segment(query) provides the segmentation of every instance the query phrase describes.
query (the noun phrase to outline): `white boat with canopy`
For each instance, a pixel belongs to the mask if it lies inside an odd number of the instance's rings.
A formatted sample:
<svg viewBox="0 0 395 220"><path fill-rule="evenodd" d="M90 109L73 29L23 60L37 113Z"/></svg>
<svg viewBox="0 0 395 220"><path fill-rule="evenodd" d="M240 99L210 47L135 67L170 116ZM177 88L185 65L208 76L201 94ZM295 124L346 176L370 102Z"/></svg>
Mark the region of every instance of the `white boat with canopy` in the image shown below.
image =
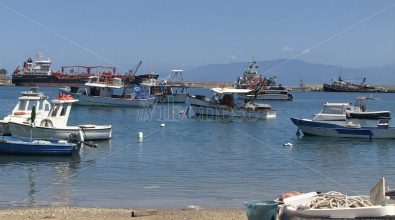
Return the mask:
<svg viewBox="0 0 395 220"><path fill-rule="evenodd" d="M312 119L315 121L345 121L348 119L370 119L374 120L381 119L390 119L390 111L368 111L366 102L367 98L363 96L357 98L356 102L353 106L351 103L324 103L322 110Z"/></svg>
<svg viewBox="0 0 395 220"><path fill-rule="evenodd" d="M242 104L240 103L236 103L234 95L241 94L246 94L252 91L248 89L220 88L212 88L211 90L214 94L211 98L207 98L204 96L199 95L193 96L188 96L188 103L191 108L196 115L210 116L223 117L236 117L246 119L258 118L268 119L276 117L276 112L270 105L266 104L258 104L253 102L253 100L246 101Z"/></svg>
<svg viewBox="0 0 395 220"><path fill-rule="evenodd" d="M3 135L11 135L11 132L9 128L9 122L14 122L21 123L30 119L33 106L35 106L36 116L36 121L40 122L42 119L47 117L50 110L51 105L49 101L47 96L40 92L37 92L37 88L33 87L28 91L22 92L22 96L18 98L18 102L12 111L9 115L0 120L0 133Z"/></svg>
<svg viewBox="0 0 395 220"><path fill-rule="evenodd" d="M27 120L23 122L10 122L10 130L13 136L48 139L68 139L71 134L79 134L81 130L84 140L103 140L111 138L112 129L112 125L79 125L71 126L67 125L68 119L70 114L72 103L79 101L74 99L70 96L61 94L59 98L51 101L52 106L47 117L39 121L31 121Z"/></svg>

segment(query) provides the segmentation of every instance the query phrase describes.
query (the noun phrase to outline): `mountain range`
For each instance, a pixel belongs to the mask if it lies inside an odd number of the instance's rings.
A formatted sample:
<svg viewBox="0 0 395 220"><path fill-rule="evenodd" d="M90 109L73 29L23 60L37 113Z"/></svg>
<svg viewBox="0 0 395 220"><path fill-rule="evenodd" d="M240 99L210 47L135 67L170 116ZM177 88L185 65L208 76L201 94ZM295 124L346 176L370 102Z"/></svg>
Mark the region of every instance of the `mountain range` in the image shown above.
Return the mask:
<svg viewBox="0 0 395 220"><path fill-rule="evenodd" d="M286 85L299 85L302 79L305 84L315 84L330 83L332 79L337 79L340 75L344 80L356 83L360 83L365 77L367 83L385 85L395 84L395 64L376 67L370 67L356 68L344 67L333 65L316 64L294 59L290 60L284 59L278 59L274 60L260 61L257 63L259 67L258 71L261 75L269 77L274 75L278 78L277 82ZM196 68L184 71L184 79L187 81L202 81L225 82L235 82L238 77L242 75L247 66L248 62L237 62L239 63L217 64L213 64L201 66Z"/></svg>

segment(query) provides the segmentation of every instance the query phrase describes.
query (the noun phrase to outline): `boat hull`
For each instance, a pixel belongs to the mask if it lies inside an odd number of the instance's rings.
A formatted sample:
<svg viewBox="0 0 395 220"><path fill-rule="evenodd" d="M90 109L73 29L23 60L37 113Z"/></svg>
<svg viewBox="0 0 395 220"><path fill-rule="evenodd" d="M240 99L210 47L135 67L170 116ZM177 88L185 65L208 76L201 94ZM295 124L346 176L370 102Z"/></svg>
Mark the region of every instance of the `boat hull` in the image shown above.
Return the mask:
<svg viewBox="0 0 395 220"><path fill-rule="evenodd" d="M93 96L89 96L77 94L74 94L70 93L74 98L80 100L74 104L77 104L75 105L90 106L108 106L129 107L148 107L152 106L155 102L155 97L151 97L144 99L139 99L117 98L107 97Z"/></svg>
<svg viewBox="0 0 395 220"><path fill-rule="evenodd" d="M12 78L12 83L16 86L31 86L48 87L52 87L73 86L80 86L84 85L87 81L88 79L87 77L75 78L59 78L55 76L51 75L13 75Z"/></svg>
<svg viewBox="0 0 395 220"><path fill-rule="evenodd" d="M254 96L242 94L239 95L239 98L244 100L248 100L252 98L258 100L280 100L291 101L293 100L293 96L287 92L270 92L270 90L267 91L269 92L263 92L259 94L256 96Z"/></svg>
<svg viewBox="0 0 395 220"><path fill-rule="evenodd" d="M302 131L304 135L309 136L339 137L340 138L353 138L376 139L395 139L395 128L387 127L388 128L370 127L354 128L350 127L346 127L347 123L344 123L344 126L339 124L324 122L319 122L306 119L301 119L291 118L292 122Z"/></svg>
<svg viewBox="0 0 395 220"><path fill-rule="evenodd" d="M388 205L386 206L374 206L354 208L347 208L325 209L318 209L296 210L292 210L285 208L281 216L281 219L288 220L301 220L307 219L312 220L317 219L353 219L357 218L392 219L391 216L394 217L395 215L395 205Z"/></svg>
<svg viewBox="0 0 395 220"><path fill-rule="evenodd" d="M347 112L347 118L364 119L370 119L374 120L379 119L388 119L392 116L390 116L390 111L376 111L374 112Z"/></svg>
<svg viewBox="0 0 395 220"><path fill-rule="evenodd" d="M187 93L177 93L179 94L175 94L161 95L156 97L157 102L162 103L185 103L187 99L188 95Z"/></svg>
<svg viewBox="0 0 395 220"><path fill-rule="evenodd" d="M7 137L6 139L0 140L0 153L7 154L16 154L39 155L70 155L79 151L79 147L77 144L67 143L61 143L53 141L52 140L50 144L48 140L44 142L40 141L35 142L25 141L17 137Z"/></svg>
<svg viewBox="0 0 395 220"><path fill-rule="evenodd" d="M33 137L33 138L52 139L68 139L71 134L79 134L80 130L82 131L84 141L85 140L102 140L111 139L112 133L112 126L108 125L99 125L86 127L82 126L68 126L63 128L45 127L37 126L32 128L29 124L10 123L10 128L12 135L17 136L28 138Z"/></svg>
<svg viewBox="0 0 395 220"><path fill-rule="evenodd" d="M354 86L338 86L324 83L323 86L323 91L328 92L387 92L373 87Z"/></svg>
<svg viewBox="0 0 395 220"><path fill-rule="evenodd" d="M11 133L8 122L2 121L0 121L0 135L11 135Z"/></svg>

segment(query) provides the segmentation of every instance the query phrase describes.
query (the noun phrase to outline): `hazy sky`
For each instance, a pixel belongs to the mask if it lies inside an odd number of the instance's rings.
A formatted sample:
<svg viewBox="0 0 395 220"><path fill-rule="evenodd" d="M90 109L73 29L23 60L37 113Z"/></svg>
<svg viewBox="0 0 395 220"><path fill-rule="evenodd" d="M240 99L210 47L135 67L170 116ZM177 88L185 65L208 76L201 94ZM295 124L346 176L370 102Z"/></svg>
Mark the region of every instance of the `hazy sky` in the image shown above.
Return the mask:
<svg viewBox="0 0 395 220"><path fill-rule="evenodd" d="M0 0L0 46L0 68L4 67L11 71L29 57L34 57L39 50L52 59L54 69L58 69L63 65L101 65L116 66L122 71L133 68L139 60L143 61L143 71L154 70L161 71L174 68L182 68L187 69L206 64L237 62L245 62L255 57L256 61L283 58L295 58L310 62L339 65L350 67L377 66L395 63L395 0L269 0L106 0L69 0L65 1L45 0Z"/></svg>

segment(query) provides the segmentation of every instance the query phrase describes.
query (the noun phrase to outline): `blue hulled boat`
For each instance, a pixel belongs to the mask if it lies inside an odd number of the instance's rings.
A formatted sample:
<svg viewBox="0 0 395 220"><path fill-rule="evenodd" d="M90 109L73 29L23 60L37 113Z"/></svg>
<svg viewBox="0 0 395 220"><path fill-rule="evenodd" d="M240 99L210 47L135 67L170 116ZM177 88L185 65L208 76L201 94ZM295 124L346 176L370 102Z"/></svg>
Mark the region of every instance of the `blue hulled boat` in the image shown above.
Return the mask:
<svg viewBox="0 0 395 220"><path fill-rule="evenodd" d="M344 138L350 138L383 139L395 139L395 127L389 127L389 120L379 120L377 127L363 127L359 124L354 123L350 122L336 122L316 121L308 119L303 119L291 118L292 122L302 131L304 135L311 136L339 137Z"/></svg>
<svg viewBox="0 0 395 220"><path fill-rule="evenodd" d="M76 143L71 143L64 140L42 140L34 139L30 140L15 136L10 136L4 137L0 141L0 153L9 154L17 154L40 155L70 155L74 153L78 153L79 151L80 145Z"/></svg>

